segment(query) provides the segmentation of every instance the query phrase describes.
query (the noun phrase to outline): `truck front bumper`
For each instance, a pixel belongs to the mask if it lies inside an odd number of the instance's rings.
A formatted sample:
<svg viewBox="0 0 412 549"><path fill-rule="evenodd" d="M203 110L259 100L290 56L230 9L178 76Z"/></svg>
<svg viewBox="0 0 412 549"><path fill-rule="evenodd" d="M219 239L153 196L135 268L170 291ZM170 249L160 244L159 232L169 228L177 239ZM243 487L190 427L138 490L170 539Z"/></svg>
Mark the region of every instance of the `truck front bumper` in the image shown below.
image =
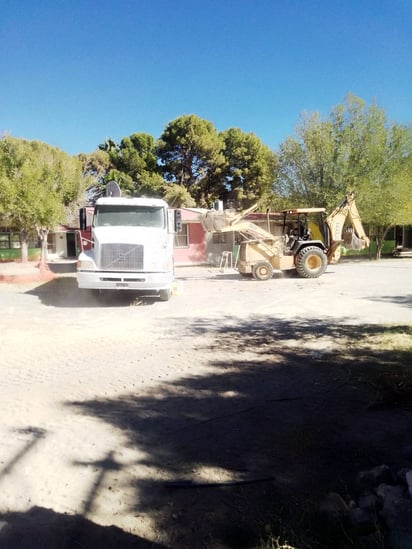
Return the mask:
<svg viewBox="0 0 412 549"><path fill-rule="evenodd" d="M173 281L173 272L115 272L77 271L77 282L79 288L105 290L143 290L157 291L171 288Z"/></svg>

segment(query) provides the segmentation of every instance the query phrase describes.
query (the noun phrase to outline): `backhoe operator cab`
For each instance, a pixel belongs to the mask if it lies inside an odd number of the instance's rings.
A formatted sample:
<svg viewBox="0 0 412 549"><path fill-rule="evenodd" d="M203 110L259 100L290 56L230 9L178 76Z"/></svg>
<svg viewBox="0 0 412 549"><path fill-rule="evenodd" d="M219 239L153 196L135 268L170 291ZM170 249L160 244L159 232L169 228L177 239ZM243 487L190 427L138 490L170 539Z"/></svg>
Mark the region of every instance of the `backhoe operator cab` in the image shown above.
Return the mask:
<svg viewBox="0 0 412 549"><path fill-rule="evenodd" d="M269 231L254 223L247 220L247 215L258 207L255 205L244 213L231 216L211 211L204 215L202 221L205 229L214 232L236 232L239 251L236 263L236 267L242 276L252 276L258 280L269 280L275 271L286 271L295 269L299 276L306 278L317 278L324 273L329 263L336 262L340 256L340 246L345 241L345 247L361 249L369 245L369 240L364 232L354 200L354 193L349 193L335 210L327 217L325 208L298 208L286 210L275 215L274 227ZM345 231L345 238L341 239L347 218L352 227Z"/></svg>
<svg viewBox="0 0 412 549"><path fill-rule="evenodd" d="M283 210L283 234L285 238L285 256L292 259L288 262L285 259L286 268L295 268L297 272L301 277L310 278L316 278L322 275L325 271L328 263L327 256L327 245L328 233L325 224L325 220L326 212L324 208L297 208L299 209Z"/></svg>

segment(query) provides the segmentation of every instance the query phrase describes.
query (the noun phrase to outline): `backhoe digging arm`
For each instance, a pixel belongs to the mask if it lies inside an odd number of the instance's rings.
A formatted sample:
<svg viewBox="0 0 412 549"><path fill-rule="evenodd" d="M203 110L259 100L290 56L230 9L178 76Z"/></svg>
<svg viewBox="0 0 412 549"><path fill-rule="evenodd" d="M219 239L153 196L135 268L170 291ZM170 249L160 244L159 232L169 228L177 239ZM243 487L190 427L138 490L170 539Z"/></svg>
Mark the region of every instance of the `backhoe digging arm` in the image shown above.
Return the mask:
<svg viewBox="0 0 412 549"><path fill-rule="evenodd" d="M340 246L343 243L347 249L356 249L360 250L369 246L370 241L364 230L355 201L354 192L350 192L344 199L338 207L330 214L326 217L326 224L328 228L330 241L327 254L329 263L334 263L338 261L340 257ZM343 232L347 218L350 223L351 227Z"/></svg>

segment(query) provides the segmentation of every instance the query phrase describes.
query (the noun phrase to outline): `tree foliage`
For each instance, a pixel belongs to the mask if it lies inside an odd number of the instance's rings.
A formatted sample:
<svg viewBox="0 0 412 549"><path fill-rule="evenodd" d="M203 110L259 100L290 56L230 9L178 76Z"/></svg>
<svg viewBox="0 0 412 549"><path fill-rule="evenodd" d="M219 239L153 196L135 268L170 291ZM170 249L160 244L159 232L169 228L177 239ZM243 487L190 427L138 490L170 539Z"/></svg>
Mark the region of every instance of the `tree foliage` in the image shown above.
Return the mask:
<svg viewBox="0 0 412 549"><path fill-rule="evenodd" d="M343 185L335 172L334 163L335 152L334 148L336 144L333 138L331 124L327 121L322 121L317 113L303 115L296 130L297 138L288 137L280 146L279 155L279 167L276 190L280 196L289 198L293 204L303 200L309 205L313 206L328 203L331 196L335 196L338 190L341 194Z"/></svg>
<svg viewBox="0 0 412 549"><path fill-rule="evenodd" d="M231 128L220 133L224 143L225 164L222 173L223 182L225 190L224 197L250 202L254 202L269 194L275 178L276 156L269 148L265 146L257 136L252 133L246 133L237 128Z"/></svg>
<svg viewBox="0 0 412 549"><path fill-rule="evenodd" d="M392 124L388 129L385 142L381 143L381 154L374 178L365 178L359 184L358 196L362 204L362 213L364 221L371 226L371 235L377 242L377 257L380 257L382 247L387 233L393 226L412 224L412 126L403 126Z"/></svg>
<svg viewBox="0 0 412 549"><path fill-rule="evenodd" d="M222 140L211 122L200 118L195 115L184 115L172 121L167 125L158 142L157 151L164 177L168 182L183 185L199 205L206 205L219 196L219 189L215 186L221 184L216 176L224 166L225 160Z"/></svg>
<svg viewBox="0 0 412 549"><path fill-rule="evenodd" d="M157 171L157 159L155 149L155 142L153 136L143 133L135 133L130 136L122 139L118 148L110 155L113 163L117 169L125 172L138 182L148 173L152 173Z"/></svg>
<svg viewBox="0 0 412 549"><path fill-rule="evenodd" d="M100 148L89 154L83 153L77 156L82 165L83 175L88 181L88 186L85 199L88 204L94 204L99 197L104 195L105 191L106 180L108 173L112 168L110 157L107 151Z"/></svg>
<svg viewBox="0 0 412 549"><path fill-rule="evenodd" d="M164 200L168 203L170 207L175 208L181 208L185 207L188 208L195 207L196 203L188 191L184 186L173 183L168 184L164 195Z"/></svg>
<svg viewBox="0 0 412 549"><path fill-rule="evenodd" d="M163 173L167 181L183 186L193 197L199 206L210 206L216 199L242 201L243 203L255 201L268 194L273 184L275 174L276 156L254 133L246 133L235 127L218 133L211 123L194 115L186 115L173 120L166 128L158 142L157 150Z"/></svg>
<svg viewBox="0 0 412 549"><path fill-rule="evenodd" d="M80 162L76 159L59 150L44 143L7 137L0 140L0 211L3 221L20 231L22 247L22 260L27 260L27 244L28 236L36 230L42 244L41 262L44 266L46 260L48 231L60 223L64 223L72 208L84 191L85 181L82 175L82 167Z"/></svg>
<svg viewBox="0 0 412 549"><path fill-rule="evenodd" d="M104 189L107 182L113 180L118 183L123 193L128 196L162 196L164 181L159 172L154 138L150 135L145 133L135 133L127 137L123 137L119 145L113 139L107 139L103 144L99 145L99 152L106 154L109 161L106 171L93 196L94 199L104 194Z"/></svg>

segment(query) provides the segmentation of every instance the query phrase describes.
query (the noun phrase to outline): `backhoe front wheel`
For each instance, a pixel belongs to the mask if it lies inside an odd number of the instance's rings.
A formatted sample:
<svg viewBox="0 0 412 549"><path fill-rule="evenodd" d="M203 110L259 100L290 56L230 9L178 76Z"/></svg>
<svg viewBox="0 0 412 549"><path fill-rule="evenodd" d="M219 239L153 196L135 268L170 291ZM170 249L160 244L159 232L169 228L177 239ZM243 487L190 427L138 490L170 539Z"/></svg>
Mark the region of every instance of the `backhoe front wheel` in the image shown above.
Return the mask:
<svg viewBox="0 0 412 549"><path fill-rule="evenodd" d="M265 281L270 279L273 275L273 269L270 263L266 261L260 261L253 265L252 270L252 276L257 280Z"/></svg>
<svg viewBox="0 0 412 549"><path fill-rule="evenodd" d="M304 248L297 254L295 262L296 270L301 277L308 278L318 278L325 272L327 265L327 257L323 250L314 246L309 246Z"/></svg>

